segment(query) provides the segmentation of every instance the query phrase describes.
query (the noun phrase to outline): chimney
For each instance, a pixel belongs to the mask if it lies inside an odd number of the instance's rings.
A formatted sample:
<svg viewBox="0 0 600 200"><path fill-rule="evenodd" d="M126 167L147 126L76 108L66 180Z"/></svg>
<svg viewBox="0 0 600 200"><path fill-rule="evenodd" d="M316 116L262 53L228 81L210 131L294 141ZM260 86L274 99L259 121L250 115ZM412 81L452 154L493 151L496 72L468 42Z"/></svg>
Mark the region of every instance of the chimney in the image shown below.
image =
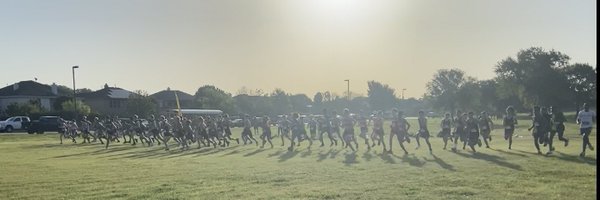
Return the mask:
<svg viewBox="0 0 600 200"><path fill-rule="evenodd" d="M19 89L19 87L18 83L14 83L13 86L13 90L15 91Z"/></svg>
<svg viewBox="0 0 600 200"><path fill-rule="evenodd" d="M58 89L56 84L54 82L51 86L51 91L54 95L58 95Z"/></svg>
<svg viewBox="0 0 600 200"><path fill-rule="evenodd" d="M109 87L105 82L104 89L105 89Z"/></svg>
<svg viewBox="0 0 600 200"><path fill-rule="evenodd" d="M170 87L169 88L168 86L167 91L170 91Z"/></svg>

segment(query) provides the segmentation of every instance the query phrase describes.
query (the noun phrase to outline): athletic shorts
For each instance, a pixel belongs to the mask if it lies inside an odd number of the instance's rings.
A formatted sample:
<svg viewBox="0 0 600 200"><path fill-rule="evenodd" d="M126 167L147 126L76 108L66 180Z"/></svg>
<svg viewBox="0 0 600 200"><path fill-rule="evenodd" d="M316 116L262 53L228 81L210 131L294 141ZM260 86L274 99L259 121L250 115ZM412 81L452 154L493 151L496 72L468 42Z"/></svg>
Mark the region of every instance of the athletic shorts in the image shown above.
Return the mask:
<svg viewBox="0 0 600 200"><path fill-rule="evenodd" d="M565 131L565 127L564 124L560 124L556 125L556 131L559 132L564 132Z"/></svg>
<svg viewBox="0 0 600 200"><path fill-rule="evenodd" d="M430 137L429 131L427 130L419 130L418 135L419 133L419 137L428 138Z"/></svg>
<svg viewBox="0 0 600 200"><path fill-rule="evenodd" d="M504 136L505 140L507 140L513 136L514 130L515 129L504 129Z"/></svg>
<svg viewBox="0 0 600 200"><path fill-rule="evenodd" d="M270 129L265 129L264 131L263 129L262 137L270 139L272 137L271 134L272 136Z"/></svg>
<svg viewBox="0 0 600 200"><path fill-rule="evenodd" d="M580 130L580 134L583 135L590 135L592 128L593 127L590 127L586 128L581 128Z"/></svg>
<svg viewBox="0 0 600 200"><path fill-rule="evenodd" d="M472 146L477 145L479 138L479 133L477 132L471 132L469 133L468 142L469 146Z"/></svg>
<svg viewBox="0 0 600 200"><path fill-rule="evenodd" d="M441 134L442 137L449 137L451 133L451 131L448 127L447 129L442 129Z"/></svg>
<svg viewBox="0 0 600 200"><path fill-rule="evenodd" d="M490 134L491 131L488 129L482 129L481 132L480 132L483 137L488 138Z"/></svg>
<svg viewBox="0 0 600 200"><path fill-rule="evenodd" d="M252 136L252 132L251 132L250 128L244 128L241 134L243 136Z"/></svg>

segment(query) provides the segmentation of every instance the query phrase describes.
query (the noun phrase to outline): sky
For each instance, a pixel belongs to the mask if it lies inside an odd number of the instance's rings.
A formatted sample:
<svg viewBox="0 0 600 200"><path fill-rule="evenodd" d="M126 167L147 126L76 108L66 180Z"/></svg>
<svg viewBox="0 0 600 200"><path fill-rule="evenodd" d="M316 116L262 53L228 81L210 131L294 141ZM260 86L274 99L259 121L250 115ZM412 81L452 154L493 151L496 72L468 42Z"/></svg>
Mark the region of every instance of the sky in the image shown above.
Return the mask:
<svg viewBox="0 0 600 200"><path fill-rule="evenodd" d="M515 55L520 50L535 46L559 51L571 56L571 63L587 63L596 67L596 0L565 1L561 0L417 0L261 0L208 0L204 1L182 0L51 0L0 0L0 86L4 87L19 81L37 79L40 83L72 86L72 66L80 66L75 72L77 88L100 89L105 84L131 90L144 90L151 94L169 87L193 94L201 85L214 85L234 95L243 87L269 92L279 87L289 93L304 93L311 97L318 91L331 91L341 96L347 88L345 80L350 80L350 90L355 94L367 94L367 81L375 80L395 88L398 97L404 87L406 97L420 97L426 92L426 84L439 69L458 68L481 80L494 77L494 66L503 59Z"/></svg>

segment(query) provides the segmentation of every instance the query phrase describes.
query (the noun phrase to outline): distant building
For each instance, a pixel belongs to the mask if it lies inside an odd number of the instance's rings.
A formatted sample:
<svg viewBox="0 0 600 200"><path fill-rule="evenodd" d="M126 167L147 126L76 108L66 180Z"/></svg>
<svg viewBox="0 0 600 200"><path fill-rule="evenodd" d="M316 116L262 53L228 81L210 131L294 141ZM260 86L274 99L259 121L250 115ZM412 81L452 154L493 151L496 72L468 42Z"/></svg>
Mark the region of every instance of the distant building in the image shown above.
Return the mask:
<svg viewBox="0 0 600 200"><path fill-rule="evenodd" d="M189 108L193 108L193 102L195 98L191 95L187 93L177 90L172 90L168 87L167 89L156 93L149 96L156 102L157 106L157 110L159 113L163 113L167 112L172 109L176 109L177 105L175 95L176 92L180 103L180 107L183 109Z"/></svg>
<svg viewBox="0 0 600 200"><path fill-rule="evenodd" d="M86 93L81 93L77 94L77 98L82 98L84 103L90 106L91 110L102 115L114 115L125 116L127 113L127 101L132 94L134 95L136 94L132 92L121 88L113 87L109 87L106 83L103 89L92 92Z"/></svg>
<svg viewBox="0 0 600 200"><path fill-rule="evenodd" d="M40 107L48 111L53 111L53 105L55 101L58 97L58 86L55 84L49 85L43 84L33 81L22 81L0 89L0 115L4 113L9 105L16 103L20 104L23 103L35 102L39 103Z"/></svg>

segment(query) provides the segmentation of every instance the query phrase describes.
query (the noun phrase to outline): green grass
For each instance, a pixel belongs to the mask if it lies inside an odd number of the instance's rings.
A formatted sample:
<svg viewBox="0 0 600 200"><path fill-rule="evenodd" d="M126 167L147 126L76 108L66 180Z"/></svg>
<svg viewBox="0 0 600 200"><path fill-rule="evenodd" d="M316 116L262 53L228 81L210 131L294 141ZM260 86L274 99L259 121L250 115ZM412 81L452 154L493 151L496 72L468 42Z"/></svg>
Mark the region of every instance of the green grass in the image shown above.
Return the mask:
<svg viewBox="0 0 600 200"><path fill-rule="evenodd" d="M431 138L435 155L430 155L425 148L414 150L415 142L408 144L410 154L405 157L395 143L395 155L382 154L380 147L367 152L363 145L356 154L346 149L314 146L308 151L306 141L293 153L280 146L280 138L274 138L275 149L260 149L253 145L233 145L228 148L205 148L186 151L175 150L165 151L160 147L147 147L116 144L107 150L98 144L58 144L57 134L34 135L16 134L1 134L0 140L0 199L428 199L596 199L596 153L589 150L586 158L579 158L581 139L575 124L567 124L567 135L571 140L570 146L565 147L555 139L556 153L550 156L536 155L530 135L526 130L530 121L521 121L511 150L507 150L507 142L502 139L502 130L497 129L493 133L492 149L479 148L480 154L474 155L469 151L462 150L457 153L442 150L441 138ZM431 134L435 135L439 129L438 120L430 120ZM239 134L240 129L234 129L234 134ZM415 130L417 123L410 121ZM595 145L595 133L591 138Z"/></svg>

